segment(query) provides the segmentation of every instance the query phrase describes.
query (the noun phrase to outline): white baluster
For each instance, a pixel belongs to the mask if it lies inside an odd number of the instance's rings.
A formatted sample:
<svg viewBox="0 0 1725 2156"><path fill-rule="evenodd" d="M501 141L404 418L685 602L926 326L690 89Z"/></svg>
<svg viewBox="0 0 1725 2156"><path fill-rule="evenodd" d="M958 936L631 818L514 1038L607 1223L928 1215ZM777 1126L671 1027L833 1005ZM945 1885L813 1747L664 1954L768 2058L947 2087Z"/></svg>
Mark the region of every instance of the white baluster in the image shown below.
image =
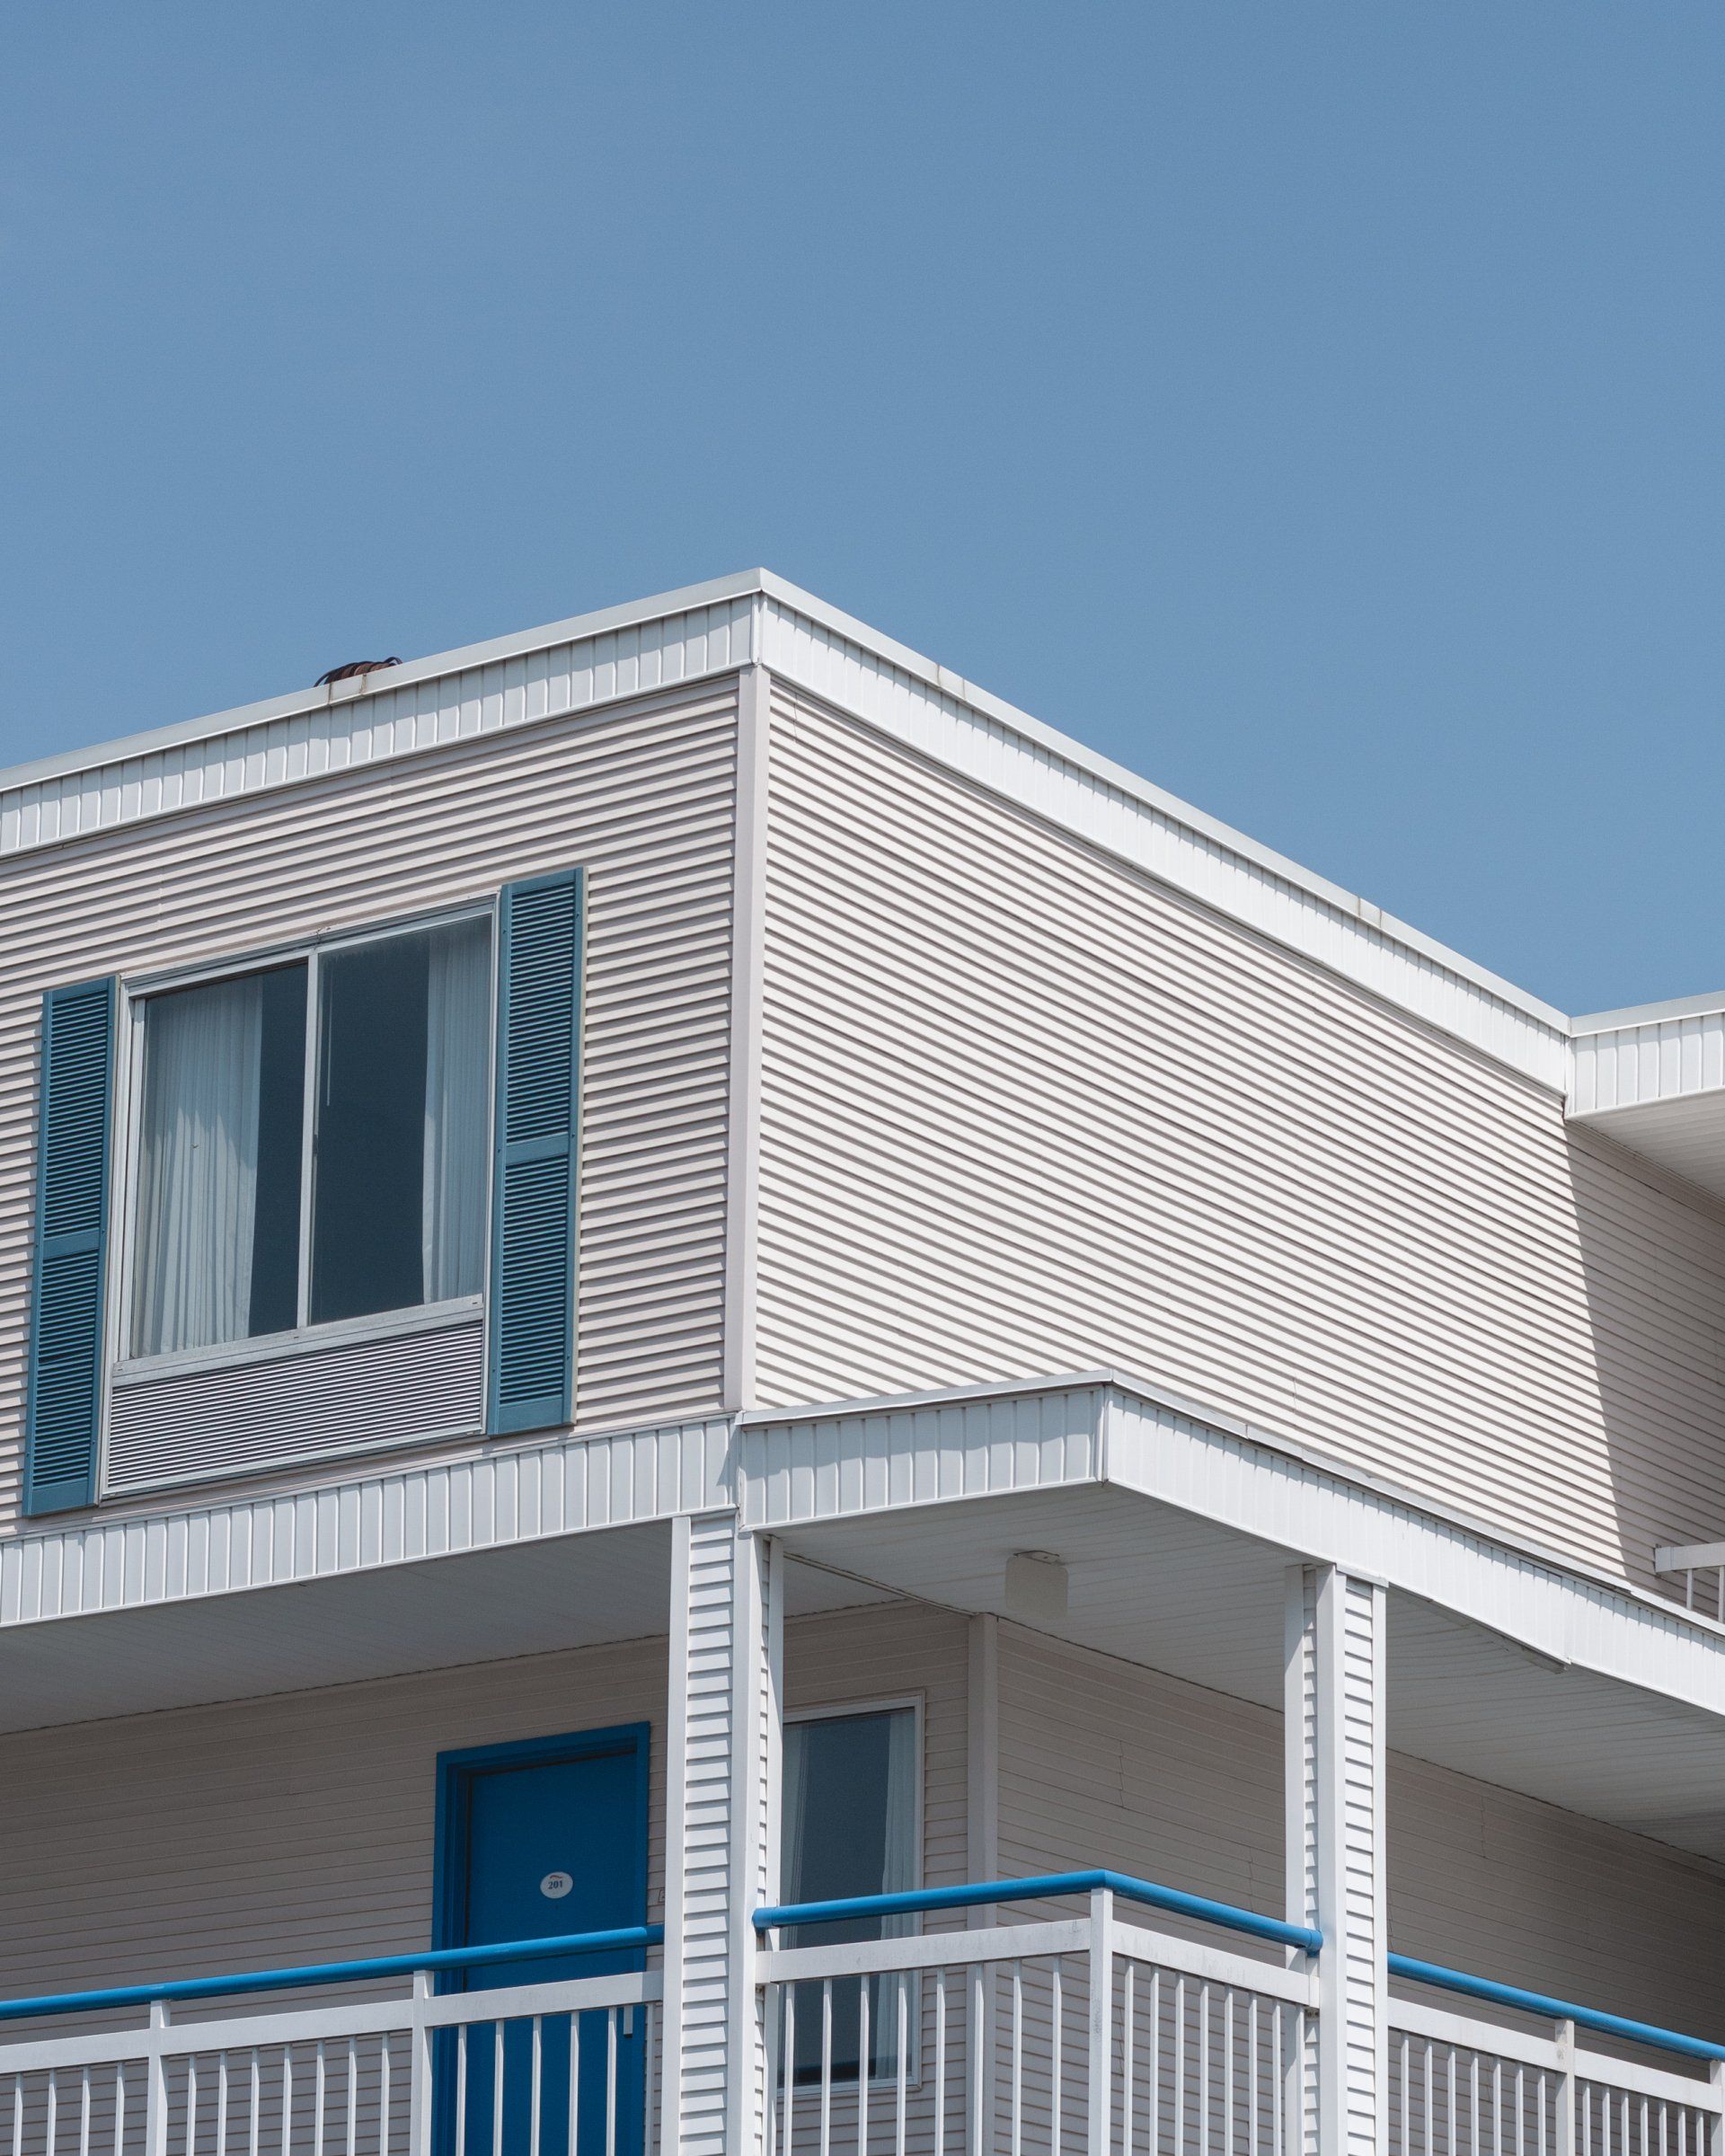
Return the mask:
<svg viewBox="0 0 1725 2156"><path fill-rule="evenodd" d="M894 2148L895 2156L906 2156L907 2142L909 2032L909 1981L901 1974L896 1980L897 2052Z"/></svg>
<svg viewBox="0 0 1725 2156"><path fill-rule="evenodd" d="M859 2019L856 2156L868 2156L868 2101L871 2063L870 1978L864 1975L859 1978L858 2016Z"/></svg>
<svg viewBox="0 0 1725 2156"><path fill-rule="evenodd" d="M945 2139L947 2017L946 1973L942 1968L935 1975L935 2064L934 2085L933 2156L944 2156Z"/></svg>
<svg viewBox="0 0 1725 2156"><path fill-rule="evenodd" d="M570 2064L568 2156L578 2156L580 2073L581 2027L583 2017L575 2012L570 2016Z"/></svg>
<svg viewBox="0 0 1725 2156"><path fill-rule="evenodd" d="M1057 1957L1051 1967L1051 2033L1050 2156L1061 2156L1063 2145L1063 2107L1064 2024L1063 1964Z"/></svg>
<svg viewBox="0 0 1725 2156"><path fill-rule="evenodd" d="M542 2130L543 2065L543 2018L535 2014L531 2020L531 2093L529 2156L540 2156Z"/></svg>
<svg viewBox="0 0 1725 2156"><path fill-rule="evenodd" d="M1575 2025L1570 2019L1558 2022L1555 2037L1558 2057L1557 2071L1556 2156L1577 2156L1577 2090L1574 2068Z"/></svg>
<svg viewBox="0 0 1725 2156"><path fill-rule="evenodd" d="M434 2058L435 2034L426 2020L425 2008L434 1994L434 1979L431 1971L422 1969L413 1972L408 2011L410 2029L408 2156L431 2156L433 2137ZM379 2151L379 2156L390 2156L386 2145Z"/></svg>
<svg viewBox="0 0 1725 2156"><path fill-rule="evenodd" d="M616 2156L619 2016L615 2006L606 2012L606 2107L605 2143L606 2156ZM496 2156L503 2156L500 2145Z"/></svg>

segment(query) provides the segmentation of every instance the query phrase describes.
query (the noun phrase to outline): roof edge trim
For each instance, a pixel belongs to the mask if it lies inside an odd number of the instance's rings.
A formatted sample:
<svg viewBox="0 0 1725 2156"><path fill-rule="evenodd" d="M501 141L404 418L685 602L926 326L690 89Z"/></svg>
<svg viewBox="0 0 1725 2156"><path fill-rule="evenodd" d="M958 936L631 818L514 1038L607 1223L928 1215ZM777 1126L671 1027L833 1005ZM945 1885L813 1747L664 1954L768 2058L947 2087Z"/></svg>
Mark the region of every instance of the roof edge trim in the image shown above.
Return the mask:
<svg viewBox="0 0 1725 2156"><path fill-rule="evenodd" d="M1407 953L1413 964L1436 969L1561 1043L1572 1030L1566 1014L1359 897L1172 795L1130 770L769 570L757 567L415 659L377 674L301 690L0 771L0 796L121 767L164 752L197 747L283 720L325 713L418 684L746 598L762 599L853 647L948 703L1002 730L1090 782L1239 863L1244 871L1279 885L1376 941ZM1225 913L1235 910L1212 893Z"/></svg>

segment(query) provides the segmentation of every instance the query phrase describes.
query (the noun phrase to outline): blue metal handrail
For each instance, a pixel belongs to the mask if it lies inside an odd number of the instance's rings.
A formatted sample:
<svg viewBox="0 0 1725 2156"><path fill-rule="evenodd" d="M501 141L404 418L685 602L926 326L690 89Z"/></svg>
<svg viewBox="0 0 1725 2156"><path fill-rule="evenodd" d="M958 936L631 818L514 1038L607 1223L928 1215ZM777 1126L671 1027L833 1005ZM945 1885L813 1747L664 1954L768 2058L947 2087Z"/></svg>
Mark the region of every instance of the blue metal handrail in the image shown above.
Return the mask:
<svg viewBox="0 0 1725 2156"><path fill-rule="evenodd" d="M1659 2028L1391 1952L1387 1957L1388 1974L1554 2020L1566 2021L1606 2034L1709 2062L1725 2060L1725 2046Z"/></svg>
<svg viewBox="0 0 1725 2156"><path fill-rule="evenodd" d="M784 1927L1066 1896L1108 1888L1120 1898L1197 1919L1316 1955L1322 1947L1322 1932L1106 1869L1091 1870L762 1908L754 1913L754 1926L762 1932ZM1387 1957L1389 1975L1703 2061L1725 2060L1725 2046L1392 1952Z"/></svg>
<svg viewBox="0 0 1725 2156"><path fill-rule="evenodd" d="M1090 1870L763 1908L755 1912L753 1922L759 1931L781 1927L1066 1896L1107 1888L1120 1898L1202 1921L1315 1955L1322 1945L1322 1932L1107 1869Z"/></svg>
<svg viewBox="0 0 1725 2156"><path fill-rule="evenodd" d="M550 1957L571 1952L640 1949L663 1943L663 1926L650 1926L155 1983L0 2001L0 2021L383 1978ZM1065 1896L1106 1889L1120 1897L1316 1954L1322 1948L1322 1932L1106 1869L1092 1870L763 1908L753 1914L756 1930ZM1393 1952L1386 1966L1393 1976L1706 2062L1725 2061L1724 2046Z"/></svg>
<svg viewBox="0 0 1725 2156"><path fill-rule="evenodd" d="M571 1952L641 1948L663 1943L663 1926L650 1925L536 1940L438 1949L378 1957L170 1981L0 2001L0 2020L4 2020L294 1988L479 1966L515 1960L537 1959Z"/></svg>

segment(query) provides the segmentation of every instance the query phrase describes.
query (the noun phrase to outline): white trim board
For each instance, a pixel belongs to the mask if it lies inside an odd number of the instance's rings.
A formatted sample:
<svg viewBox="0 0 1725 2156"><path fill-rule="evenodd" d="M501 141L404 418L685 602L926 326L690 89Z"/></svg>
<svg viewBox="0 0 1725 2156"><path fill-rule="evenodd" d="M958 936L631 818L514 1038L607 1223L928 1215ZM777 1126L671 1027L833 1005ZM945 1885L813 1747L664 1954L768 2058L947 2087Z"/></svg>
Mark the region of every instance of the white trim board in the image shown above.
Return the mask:
<svg viewBox="0 0 1725 2156"><path fill-rule="evenodd" d="M1110 1373L1093 1374L745 1418L739 1451L744 1524L793 1539L796 1526L1007 1494L1113 1485L1280 1548L1294 1560L1325 1562L1437 1604L1557 1665L1584 1668L1712 1715L1725 1715L1725 1626L1479 1529L1307 1456L1278 1440L1192 1409Z"/></svg>
<svg viewBox="0 0 1725 2156"><path fill-rule="evenodd" d="M419 660L357 680L298 693L0 773L0 854L22 853L188 808L369 764L759 663L926 755L1326 966L1557 1091L1566 1086L1569 1022L1563 1014L1362 900L1177 800L1114 763L766 570L755 570Z"/></svg>
<svg viewBox="0 0 1725 2156"><path fill-rule="evenodd" d="M793 1533L797 1525L1015 1492L1113 1485L1282 1549L1295 1560L1330 1562L1451 1611L1554 1663L1585 1668L1713 1715L1725 1716L1725 1626L1460 1522L1283 1444L1109 1372L1092 1372L920 1395L732 1417L517 1447L352 1477L321 1488L103 1522L0 1542L0 1629L146 1607L689 1514L737 1508L746 1530Z"/></svg>
<svg viewBox="0 0 1725 2156"><path fill-rule="evenodd" d="M285 1494L234 1498L171 1512L144 1513L0 1542L0 1629L291 1584L728 1507L731 1420L714 1418L653 1429L571 1438L381 1470Z"/></svg>

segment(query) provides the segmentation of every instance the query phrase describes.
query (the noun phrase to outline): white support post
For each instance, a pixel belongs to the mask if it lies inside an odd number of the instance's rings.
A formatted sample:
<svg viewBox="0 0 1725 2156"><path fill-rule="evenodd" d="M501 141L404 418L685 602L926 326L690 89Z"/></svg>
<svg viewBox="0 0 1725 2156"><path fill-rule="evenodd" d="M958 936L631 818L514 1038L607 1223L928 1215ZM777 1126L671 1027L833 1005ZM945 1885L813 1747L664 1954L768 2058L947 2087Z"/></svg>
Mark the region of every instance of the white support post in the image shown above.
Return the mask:
<svg viewBox="0 0 1725 2156"><path fill-rule="evenodd" d="M1100 1887L1090 1895L1089 2020L1086 2156L1110 2156L1113 2063L1113 1948L1114 1899L1111 1890ZM1125 2124L1129 2141L1129 2118Z"/></svg>
<svg viewBox="0 0 1725 2156"><path fill-rule="evenodd" d="M661 2156L757 2156L764 2148L768 2088L753 1913L776 1893L782 1621L779 1551L770 1539L742 1534L734 1513L713 1513L673 1521L668 1733L663 2036L659 2116Z"/></svg>
<svg viewBox="0 0 1725 2156"><path fill-rule="evenodd" d="M169 2127L165 2035L171 2025L171 2009L168 2001L160 1999L151 2001L148 2026L153 2039L147 2062L145 2135L145 2156L167 2156Z"/></svg>
<svg viewBox="0 0 1725 2156"><path fill-rule="evenodd" d="M1322 1932L1317 2024L1290 2079L1287 2116L1301 2122L1297 2147L1306 2156L1377 2156L1387 2130L1387 1948L1384 1886L1384 1589L1330 1567L1305 1567L1289 1571L1285 1671L1286 1835L1288 1919Z"/></svg>
<svg viewBox="0 0 1725 2156"><path fill-rule="evenodd" d="M1577 2156L1577 2090L1574 2067L1575 2056L1576 2024L1566 2019L1557 2024L1555 2037L1558 2058L1558 2075L1555 2156Z"/></svg>
<svg viewBox="0 0 1725 2156"><path fill-rule="evenodd" d="M998 1618L984 1613L969 1620L967 1870L972 1883L993 1879L999 1875L999 1666ZM973 1993L973 2033L966 2049L967 2110L976 2149L987 2156L995 2150L997 2111L995 2051L999 2010L998 1970L992 1963L979 1968ZM997 1922L997 1904L978 1904L967 1912L969 1929L984 1930Z"/></svg>

